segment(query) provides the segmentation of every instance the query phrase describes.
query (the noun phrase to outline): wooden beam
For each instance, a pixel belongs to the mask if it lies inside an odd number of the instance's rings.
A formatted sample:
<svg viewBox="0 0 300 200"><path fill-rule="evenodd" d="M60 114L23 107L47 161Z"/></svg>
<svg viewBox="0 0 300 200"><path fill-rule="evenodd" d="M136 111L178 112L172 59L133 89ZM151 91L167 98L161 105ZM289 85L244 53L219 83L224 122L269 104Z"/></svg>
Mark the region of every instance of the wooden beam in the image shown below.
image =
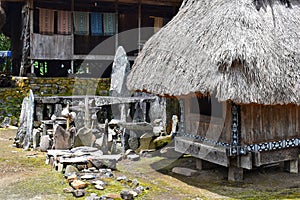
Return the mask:
<svg viewBox="0 0 300 200"><path fill-rule="evenodd" d="M299 151L299 149L297 148L288 148L290 149L286 149L263 152L255 152L254 155L254 165L258 167L263 165L268 164L276 163L285 161L296 160L298 159Z"/></svg>
<svg viewBox="0 0 300 200"><path fill-rule="evenodd" d="M26 2L26 0L1 0L1 2Z"/></svg>
<svg viewBox="0 0 300 200"><path fill-rule="evenodd" d="M74 55L73 58L75 60L109 60L113 61L114 59L114 55ZM136 56L128 56L128 60L130 61L134 61L136 58Z"/></svg>
<svg viewBox="0 0 300 200"><path fill-rule="evenodd" d="M227 156L226 152L226 148L222 147L217 147L205 144L198 142L194 142L194 141L187 138L180 137L176 137L175 140L175 150L180 153L189 154L194 157L202 159L213 163L227 167L231 166L230 165L230 162Z"/></svg>

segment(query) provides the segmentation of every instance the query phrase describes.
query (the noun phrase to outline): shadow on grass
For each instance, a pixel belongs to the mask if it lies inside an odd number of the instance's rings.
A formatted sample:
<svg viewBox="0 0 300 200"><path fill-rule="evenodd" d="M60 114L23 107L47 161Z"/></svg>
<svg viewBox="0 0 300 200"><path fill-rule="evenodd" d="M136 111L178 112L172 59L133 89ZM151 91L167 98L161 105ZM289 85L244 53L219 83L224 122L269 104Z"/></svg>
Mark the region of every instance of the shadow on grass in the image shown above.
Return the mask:
<svg viewBox="0 0 300 200"><path fill-rule="evenodd" d="M175 167L186 167L192 169L196 169L196 159L189 156L184 156L178 159L163 159L157 162L151 164L151 168L163 174L171 176L191 186L207 190L213 193L226 197L237 199L300 199L300 174L292 174L283 171L282 165L265 166L251 170L244 170L244 182L231 182L227 181L227 168L204 161L203 164L204 169L198 172L195 176L189 177L173 173L172 170Z"/></svg>

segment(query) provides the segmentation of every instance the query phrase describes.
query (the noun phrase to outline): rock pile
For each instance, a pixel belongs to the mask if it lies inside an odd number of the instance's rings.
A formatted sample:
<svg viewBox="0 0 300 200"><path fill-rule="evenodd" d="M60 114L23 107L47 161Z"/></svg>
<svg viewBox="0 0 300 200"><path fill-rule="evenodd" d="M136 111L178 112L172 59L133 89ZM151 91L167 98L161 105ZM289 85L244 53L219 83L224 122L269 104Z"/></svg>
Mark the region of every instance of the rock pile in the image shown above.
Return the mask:
<svg viewBox="0 0 300 200"><path fill-rule="evenodd" d="M130 200L133 199L139 195L142 195L145 190L149 190L149 187L140 185L139 181L135 179L132 180L123 175L117 176L113 171L117 169L116 166L117 162L125 158L134 161L139 159L131 159L131 156L140 157L129 150L125 155L103 155L102 151L96 148L83 146L71 149L72 150L48 150L46 159L46 163L52 165L56 170L64 173L64 176L70 187L65 188L62 192L70 193L75 197L82 197L87 196L86 200L111 199L126 199ZM117 184L120 191L116 193L106 193L106 188L110 191L112 187L116 187Z"/></svg>

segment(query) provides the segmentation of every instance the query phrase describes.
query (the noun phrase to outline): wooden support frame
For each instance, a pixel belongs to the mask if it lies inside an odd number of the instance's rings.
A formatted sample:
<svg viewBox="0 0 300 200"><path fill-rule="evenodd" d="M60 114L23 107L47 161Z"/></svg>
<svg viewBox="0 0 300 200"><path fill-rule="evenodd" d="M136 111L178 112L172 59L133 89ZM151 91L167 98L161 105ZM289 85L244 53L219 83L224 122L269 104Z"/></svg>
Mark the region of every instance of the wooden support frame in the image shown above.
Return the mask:
<svg viewBox="0 0 300 200"><path fill-rule="evenodd" d="M227 167L229 167L230 162L228 157L227 156L226 152L226 148L222 147L216 147L193 141L194 140L188 140L187 138L177 137L175 139L175 150L181 153L187 153L193 156L194 157L198 158L217 164Z"/></svg>

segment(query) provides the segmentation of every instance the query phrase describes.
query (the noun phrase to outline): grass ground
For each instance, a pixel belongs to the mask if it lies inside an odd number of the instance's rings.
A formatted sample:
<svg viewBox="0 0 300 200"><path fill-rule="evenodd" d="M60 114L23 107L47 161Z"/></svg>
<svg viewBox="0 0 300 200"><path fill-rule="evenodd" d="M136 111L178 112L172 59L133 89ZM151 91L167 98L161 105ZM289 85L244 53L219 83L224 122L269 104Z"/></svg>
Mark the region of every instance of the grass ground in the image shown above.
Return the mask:
<svg viewBox="0 0 300 200"><path fill-rule="evenodd" d="M216 166L212 166L207 170L200 171L195 177L185 177L172 173L171 170L173 166L195 167L195 159L190 157L185 157L174 160L167 159L160 157L154 157L152 158L142 158L141 161L135 162L124 160L118 163L118 170L114 172L117 175L125 175L131 179L137 179L142 185L151 187L150 190L143 193L138 199L152 200L153 199L167 200L206 199L300 199L300 175L283 172L280 167L263 168L245 172L245 179L243 183L231 183L226 180L226 168ZM38 151L23 151L12 146L16 130L0 130L0 199L25 199L50 199L75 199L72 195L63 193L63 188L69 187L62 174L45 164L45 154ZM97 192L100 196L109 193L116 193L124 187L117 182L112 181L109 188L101 192L89 188L87 192Z"/></svg>

